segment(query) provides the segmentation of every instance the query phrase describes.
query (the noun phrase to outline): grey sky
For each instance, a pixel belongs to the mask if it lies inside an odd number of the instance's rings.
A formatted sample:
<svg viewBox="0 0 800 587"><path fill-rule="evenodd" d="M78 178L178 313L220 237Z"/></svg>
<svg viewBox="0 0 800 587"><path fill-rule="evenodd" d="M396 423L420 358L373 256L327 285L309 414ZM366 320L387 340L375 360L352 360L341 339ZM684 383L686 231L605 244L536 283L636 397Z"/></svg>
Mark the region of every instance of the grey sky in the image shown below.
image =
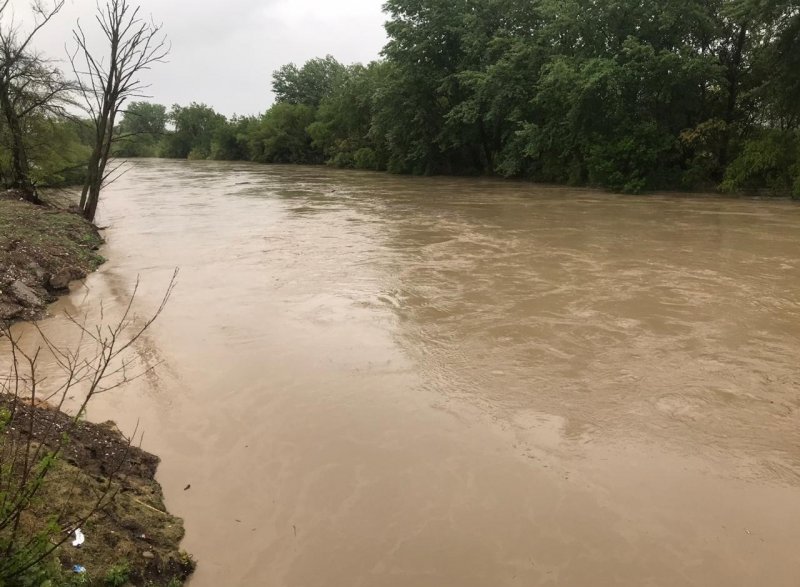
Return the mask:
<svg viewBox="0 0 800 587"><path fill-rule="evenodd" d="M343 63L367 62L376 58L386 39L383 27L385 16L381 11L382 0L131 0L132 4L140 5L144 14L151 14L156 22L161 22L173 47L167 63L157 64L144 77L150 85L151 100L169 106L174 103L205 102L225 115L262 113L273 101L270 86L272 71L289 62L300 64L311 58L330 54ZM35 46L50 56L60 58L65 56L64 42L70 38L74 22L79 18L87 31L96 27L94 20L95 0L67 0L64 10L40 33ZM20 16L27 12L28 0L12 0L12 5Z"/></svg>

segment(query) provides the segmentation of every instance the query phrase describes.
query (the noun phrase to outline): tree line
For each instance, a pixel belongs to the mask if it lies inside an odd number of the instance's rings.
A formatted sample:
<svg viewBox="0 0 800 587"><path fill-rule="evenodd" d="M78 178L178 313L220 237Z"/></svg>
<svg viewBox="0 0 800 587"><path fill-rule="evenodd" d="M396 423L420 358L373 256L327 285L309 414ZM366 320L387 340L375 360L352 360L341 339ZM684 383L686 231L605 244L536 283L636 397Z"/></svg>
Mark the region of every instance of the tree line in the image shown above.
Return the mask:
<svg viewBox="0 0 800 587"><path fill-rule="evenodd" d="M414 174L493 175L544 182L596 186L626 192L660 189L753 190L800 197L800 2L789 0L668 0L660 3L635 0L389 0L385 3L387 40L380 59L368 64L345 65L330 56L281 67L271 78L276 102L261 115L225 117L204 104L167 107L143 102L130 103L119 127L115 155L316 164Z"/></svg>

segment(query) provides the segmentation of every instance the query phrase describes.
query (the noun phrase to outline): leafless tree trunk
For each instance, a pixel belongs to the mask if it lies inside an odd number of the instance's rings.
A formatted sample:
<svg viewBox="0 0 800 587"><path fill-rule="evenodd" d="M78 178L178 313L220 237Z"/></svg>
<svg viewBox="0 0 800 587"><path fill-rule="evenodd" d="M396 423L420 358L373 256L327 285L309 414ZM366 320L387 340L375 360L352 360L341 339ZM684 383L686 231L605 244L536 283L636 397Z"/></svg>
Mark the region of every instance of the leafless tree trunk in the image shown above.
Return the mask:
<svg viewBox="0 0 800 587"><path fill-rule="evenodd" d="M102 186L112 172L106 171L112 146L115 141L114 127L117 115L127 100L133 97L143 97L142 92L145 87L139 78L142 71L149 69L152 64L163 60L168 53L169 47L159 25L141 18L139 14L139 7L134 7L126 0L106 0L105 6L98 4L97 20L107 42L108 58L103 58L89 47L84 31L79 22L73 33L77 48L70 58L80 90L95 127L95 142L88 166L87 178L83 188L80 205L85 217L93 222Z"/></svg>
<svg viewBox="0 0 800 587"><path fill-rule="evenodd" d="M60 71L30 48L31 42L36 35L63 7L65 0L53 0L51 4L41 0L34 1L31 8L34 15L34 26L26 33L21 33L9 9L9 0L0 1L0 110L8 127L10 138L10 148L12 156L9 187L20 190L23 196L30 201L40 204L31 177L26 145L25 128L26 119L31 115L53 113L62 113L64 103L73 86L63 78Z"/></svg>

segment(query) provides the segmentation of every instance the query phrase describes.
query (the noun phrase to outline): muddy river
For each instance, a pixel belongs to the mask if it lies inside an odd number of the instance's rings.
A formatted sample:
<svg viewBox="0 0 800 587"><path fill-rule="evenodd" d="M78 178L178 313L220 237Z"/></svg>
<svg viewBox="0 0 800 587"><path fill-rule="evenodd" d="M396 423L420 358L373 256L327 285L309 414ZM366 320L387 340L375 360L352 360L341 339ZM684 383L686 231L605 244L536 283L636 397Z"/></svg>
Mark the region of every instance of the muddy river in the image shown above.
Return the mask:
<svg viewBox="0 0 800 587"><path fill-rule="evenodd" d="M185 546L200 562L191 586L260 585L275 587L456 587L645 585L800 586L800 206L792 203L666 195L632 197L487 180L403 177L315 168L141 160L105 193L98 224L107 226L106 265L57 305L43 327L58 341L76 336L59 312L120 308L141 276L140 305L154 308L175 267L181 267L177 288L165 311L135 350L149 364L161 363L156 375L99 398L88 414L94 420L113 418L129 433L139 421L144 447L162 456L159 474L170 510L186 520Z"/></svg>

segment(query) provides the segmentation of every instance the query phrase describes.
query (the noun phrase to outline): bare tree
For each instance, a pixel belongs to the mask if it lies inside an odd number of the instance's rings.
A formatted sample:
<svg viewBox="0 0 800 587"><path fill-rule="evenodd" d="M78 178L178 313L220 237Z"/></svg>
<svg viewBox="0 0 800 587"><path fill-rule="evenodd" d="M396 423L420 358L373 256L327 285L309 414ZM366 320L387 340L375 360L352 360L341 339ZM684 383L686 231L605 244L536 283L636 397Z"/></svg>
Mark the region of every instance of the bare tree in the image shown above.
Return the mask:
<svg viewBox="0 0 800 587"><path fill-rule="evenodd" d="M106 0L105 5L98 4L96 19L108 44L108 57L102 57L89 47L85 33L79 22L73 34L77 47L70 58L80 91L95 127L95 144L89 161L87 178L83 188L80 205L84 216L90 220L94 220L101 188L113 171L107 171L107 166L111 153L111 148L116 139L114 125L118 114L127 100L134 97L146 97L141 93L146 87L138 76L154 63L163 60L170 50L160 26L139 16L140 8L134 7L126 0Z"/></svg>
<svg viewBox="0 0 800 587"><path fill-rule="evenodd" d="M63 7L65 0L35 0L31 6L35 22L29 31L23 32L15 23L9 8L9 0L0 1L0 109L9 132L12 158L8 186L19 190L24 199L40 204L31 178L30 167L26 145L26 124L29 117L37 115L63 115L73 86L51 62L32 49L31 43L36 35Z"/></svg>

